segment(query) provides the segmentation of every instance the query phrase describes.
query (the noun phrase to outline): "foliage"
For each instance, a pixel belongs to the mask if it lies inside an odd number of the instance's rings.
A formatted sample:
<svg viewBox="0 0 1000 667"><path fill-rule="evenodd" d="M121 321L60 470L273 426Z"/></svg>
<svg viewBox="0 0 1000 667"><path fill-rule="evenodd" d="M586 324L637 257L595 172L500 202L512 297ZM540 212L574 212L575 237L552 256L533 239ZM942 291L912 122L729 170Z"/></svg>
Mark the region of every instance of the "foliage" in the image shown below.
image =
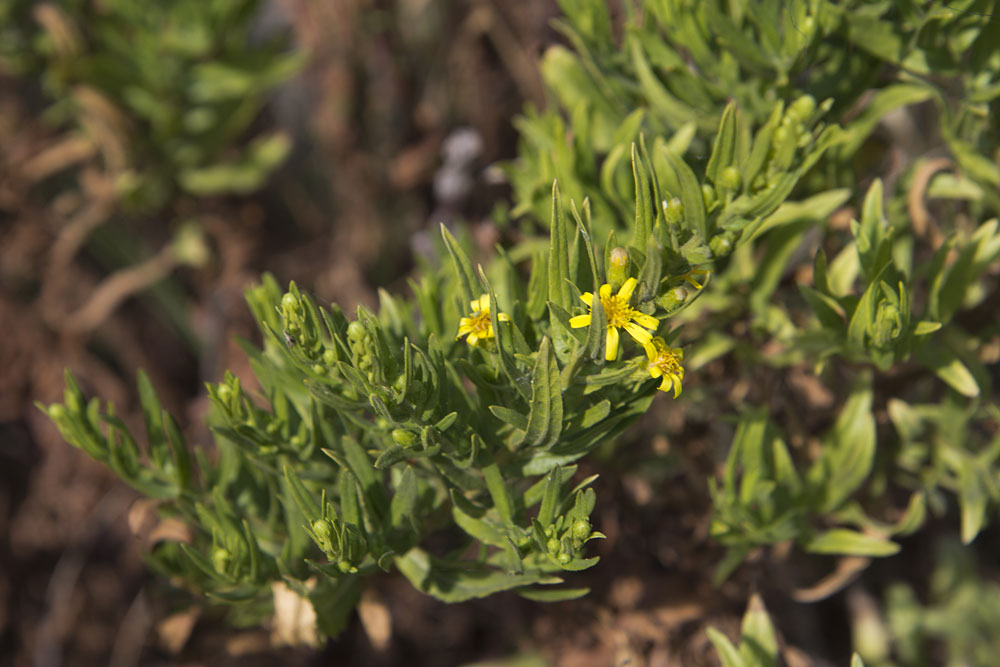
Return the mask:
<svg viewBox="0 0 1000 667"><path fill-rule="evenodd" d="M197 530L191 544L162 543L153 555L157 568L218 600L264 616L269 610L270 582L284 581L315 606L321 631L335 635L356 603L365 577L393 566L425 593L453 602L511 589L536 600L582 596L586 588L562 587L564 573L592 567L584 545L594 537L592 478L575 481L576 462L599 445L611 442L649 408L657 389L673 389L706 419L737 423L719 477L708 481L714 510L709 534L729 549L716 574L721 581L757 548L790 541L811 553L879 557L898 553L896 538L922 529L928 512L945 514L956 497L963 541L969 544L990 521L1000 497L1000 444L990 343L1000 335L994 313L1000 272L998 137L994 124L1000 90L1000 52L992 48L998 24L981 11L986 3L762 2L628 1L621 40L603 1L560 2L567 18L558 25L574 50L552 47L542 70L561 108L522 117L520 159L508 168L524 233L477 271L461 242L442 230L446 270L424 269L407 300L382 292L378 314L361 308L352 322L336 306L320 309L293 284L284 296L270 277L247 296L265 338L264 350L245 346L262 389L256 399L233 375L209 389L218 459L197 452L193 465L186 444L143 377L139 381L150 449L145 458L112 407L86 401L70 375L65 403L44 408L66 437ZM829 404L805 424L788 420L776 397L760 390L761 378L808 373L831 393ZM762 606L751 604L738 648L717 632L709 634L725 664L775 664L776 638ZM930 139L888 168L877 137L899 115L927 113ZM699 381L699 370L725 361L750 398L726 400Z"/></svg>

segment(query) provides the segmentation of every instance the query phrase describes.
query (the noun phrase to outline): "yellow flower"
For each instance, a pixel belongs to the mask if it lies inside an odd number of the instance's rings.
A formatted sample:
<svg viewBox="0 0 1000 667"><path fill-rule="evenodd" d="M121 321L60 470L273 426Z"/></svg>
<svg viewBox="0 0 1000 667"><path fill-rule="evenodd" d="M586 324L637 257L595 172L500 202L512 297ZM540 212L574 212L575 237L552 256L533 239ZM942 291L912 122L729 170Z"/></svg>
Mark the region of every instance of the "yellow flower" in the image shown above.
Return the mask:
<svg viewBox="0 0 1000 667"><path fill-rule="evenodd" d="M471 312L469 317L460 318L458 333L455 340L467 334L466 342L474 347L481 340L486 340L494 338L495 334L491 321L489 295L483 294L480 298L470 302ZM509 315L503 313L497 313L498 321L505 322L510 321Z"/></svg>
<svg viewBox="0 0 1000 667"><path fill-rule="evenodd" d="M684 376L684 369L681 363L683 359L683 350L679 348L670 348L662 337L654 337L645 347L646 353L649 360L648 369L652 378L663 378L658 389L665 392L673 388L675 398L680 395L682 388L681 384Z"/></svg>
<svg viewBox="0 0 1000 667"><path fill-rule="evenodd" d="M619 329L623 328L636 340L644 346L650 343L651 333L645 329L656 329L659 324L658 320L629 306L629 302L637 283L636 278L628 278L615 296L611 294L611 284L603 284L598 291L607 322L606 359L610 361L616 360L619 341ZM591 308L591 313L570 318L571 328L590 326L592 314L593 293L587 292L580 296L584 303Z"/></svg>

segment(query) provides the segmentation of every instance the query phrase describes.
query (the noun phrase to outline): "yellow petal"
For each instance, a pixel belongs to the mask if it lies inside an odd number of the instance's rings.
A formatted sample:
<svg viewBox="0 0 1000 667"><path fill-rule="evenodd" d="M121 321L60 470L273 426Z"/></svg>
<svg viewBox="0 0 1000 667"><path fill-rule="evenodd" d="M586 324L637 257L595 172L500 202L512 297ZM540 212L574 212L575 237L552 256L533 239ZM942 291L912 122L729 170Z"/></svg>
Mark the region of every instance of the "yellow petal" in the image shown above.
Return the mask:
<svg viewBox="0 0 1000 667"><path fill-rule="evenodd" d="M611 296L611 285L606 283L599 288L599 293L602 301L609 299Z"/></svg>
<svg viewBox="0 0 1000 667"><path fill-rule="evenodd" d="M593 301L593 292L586 292L580 295L580 299L588 306L591 306Z"/></svg>
<svg viewBox="0 0 1000 667"><path fill-rule="evenodd" d="M464 317L459 320L460 327L466 327L470 326L472 322L471 318L465 317Z"/></svg>
<svg viewBox="0 0 1000 667"><path fill-rule="evenodd" d="M579 328L589 326L591 322L591 314L584 314L586 315L581 315L570 318L569 323L572 328Z"/></svg>
<svg viewBox="0 0 1000 667"><path fill-rule="evenodd" d="M507 322L511 321L511 319L509 315L505 313L498 313L498 321L503 322Z"/></svg>
<svg viewBox="0 0 1000 667"><path fill-rule="evenodd" d="M654 345L656 339L653 339L653 341L649 343L643 345L645 351L648 359L652 362L658 355L658 353L655 344Z"/></svg>
<svg viewBox="0 0 1000 667"><path fill-rule="evenodd" d="M666 392L669 391L673 384L670 375L664 375L661 383L658 388L658 390Z"/></svg>
<svg viewBox="0 0 1000 667"><path fill-rule="evenodd" d="M617 327L609 327L607 332L606 343L606 360L610 361L614 361L617 356L619 341L619 333Z"/></svg>
<svg viewBox="0 0 1000 667"><path fill-rule="evenodd" d="M647 328L655 330L659 325L658 319L650 315L640 312L636 312L631 316L634 321Z"/></svg>
<svg viewBox="0 0 1000 667"><path fill-rule="evenodd" d="M637 341L641 344L644 345L650 342L651 338L650 332L634 323L630 322L625 325L626 331Z"/></svg>
<svg viewBox="0 0 1000 667"><path fill-rule="evenodd" d="M650 374L652 378L658 378L663 375L663 371L656 365L650 365L648 369Z"/></svg>
<svg viewBox="0 0 1000 667"><path fill-rule="evenodd" d="M637 280L634 278L628 278L617 293L619 298L626 302L630 300L635 288L637 284Z"/></svg>
<svg viewBox="0 0 1000 667"><path fill-rule="evenodd" d="M674 376L674 397L677 398L681 393L682 388L681 384L680 379Z"/></svg>

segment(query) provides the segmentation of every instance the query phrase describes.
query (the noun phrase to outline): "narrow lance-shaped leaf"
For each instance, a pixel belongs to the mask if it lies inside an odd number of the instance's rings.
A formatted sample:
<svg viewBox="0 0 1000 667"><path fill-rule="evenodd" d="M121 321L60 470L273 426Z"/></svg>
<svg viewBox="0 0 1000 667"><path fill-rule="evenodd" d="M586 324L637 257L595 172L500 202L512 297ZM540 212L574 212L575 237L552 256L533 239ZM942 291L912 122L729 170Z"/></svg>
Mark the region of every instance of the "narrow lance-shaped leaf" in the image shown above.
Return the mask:
<svg viewBox="0 0 1000 667"><path fill-rule="evenodd" d="M572 295L567 280L571 278L569 267L569 235L558 184L554 182L552 192L552 206L550 226L550 242L548 268L549 281L548 286L548 299L564 308L571 308Z"/></svg>
<svg viewBox="0 0 1000 667"><path fill-rule="evenodd" d="M441 228L442 237L450 255L460 290L462 294L462 308L467 307L470 302L478 298L478 293L473 289L476 284L475 275L470 260L456 240L442 223Z"/></svg>
<svg viewBox="0 0 1000 667"><path fill-rule="evenodd" d="M550 447L557 442L562 426L563 410L559 370L549 337L544 337L538 352L531 383L532 390L527 428L523 441L532 446Z"/></svg>

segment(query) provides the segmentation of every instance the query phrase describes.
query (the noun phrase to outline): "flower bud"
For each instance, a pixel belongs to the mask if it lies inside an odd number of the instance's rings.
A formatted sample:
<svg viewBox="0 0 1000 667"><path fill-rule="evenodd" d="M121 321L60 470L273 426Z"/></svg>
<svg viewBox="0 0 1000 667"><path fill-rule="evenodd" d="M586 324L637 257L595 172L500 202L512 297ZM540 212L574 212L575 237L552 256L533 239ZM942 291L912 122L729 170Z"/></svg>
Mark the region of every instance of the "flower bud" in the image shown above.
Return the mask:
<svg viewBox="0 0 1000 667"><path fill-rule="evenodd" d="M328 541L333 532L332 524L326 519L320 519L312 522L312 530L319 539Z"/></svg>
<svg viewBox="0 0 1000 667"><path fill-rule="evenodd" d="M724 169L720 175L719 180L719 189L725 193L735 193L742 187L742 176L739 170L734 166L729 166Z"/></svg>
<svg viewBox="0 0 1000 667"><path fill-rule="evenodd" d="M347 334L349 341L356 342L360 342L367 336L367 332L363 324L359 320L354 320L348 325Z"/></svg>
<svg viewBox="0 0 1000 667"><path fill-rule="evenodd" d="M418 436L414 433L408 430L400 428L392 430L392 437L395 443L404 448L410 448L416 445L418 441Z"/></svg>
<svg viewBox="0 0 1000 667"><path fill-rule="evenodd" d="M322 359L324 364L328 366L332 366L337 360L337 356L336 352L332 349L327 349L323 351Z"/></svg>
<svg viewBox="0 0 1000 667"><path fill-rule="evenodd" d="M558 554L557 559L560 564L565 565L569 564L572 560L572 556L567 552L563 551Z"/></svg>
<svg viewBox="0 0 1000 667"><path fill-rule="evenodd" d="M733 245L733 241L729 233L727 232L712 238L709 244L710 249L715 257L724 257L729 255L732 251Z"/></svg>
<svg viewBox="0 0 1000 667"><path fill-rule="evenodd" d="M678 286L668 291L657 299L657 303L669 313L679 307L686 300L688 293L686 289L682 286Z"/></svg>
<svg viewBox="0 0 1000 667"><path fill-rule="evenodd" d="M668 201L664 201L662 205L664 212L665 219L668 225L672 225L680 223L684 214L683 205L680 199L675 197Z"/></svg>
<svg viewBox="0 0 1000 667"><path fill-rule="evenodd" d="M613 249L609 255L608 280L611 285L613 292L617 292L628 277L629 256L626 249L620 246Z"/></svg>
<svg viewBox="0 0 1000 667"><path fill-rule="evenodd" d="M585 519L578 519L572 524L571 533L572 538L577 541L584 541L591 535L591 524Z"/></svg>
<svg viewBox="0 0 1000 667"><path fill-rule="evenodd" d="M226 549L222 547L217 547L213 550L211 559L214 567L219 573L225 573L229 562L231 558L230 552Z"/></svg>
<svg viewBox="0 0 1000 667"><path fill-rule="evenodd" d="M701 187L702 196L706 209L711 208L716 199L716 194L715 190L711 185L704 183Z"/></svg>
<svg viewBox="0 0 1000 667"><path fill-rule="evenodd" d="M549 553L554 554L558 552L561 546L560 541L554 538L550 538L546 543L546 547Z"/></svg>
<svg viewBox="0 0 1000 667"><path fill-rule="evenodd" d="M803 122L808 120L812 115L816 108L816 103L814 98L810 95L803 95L794 101L789 108L788 113L796 117L798 121Z"/></svg>

